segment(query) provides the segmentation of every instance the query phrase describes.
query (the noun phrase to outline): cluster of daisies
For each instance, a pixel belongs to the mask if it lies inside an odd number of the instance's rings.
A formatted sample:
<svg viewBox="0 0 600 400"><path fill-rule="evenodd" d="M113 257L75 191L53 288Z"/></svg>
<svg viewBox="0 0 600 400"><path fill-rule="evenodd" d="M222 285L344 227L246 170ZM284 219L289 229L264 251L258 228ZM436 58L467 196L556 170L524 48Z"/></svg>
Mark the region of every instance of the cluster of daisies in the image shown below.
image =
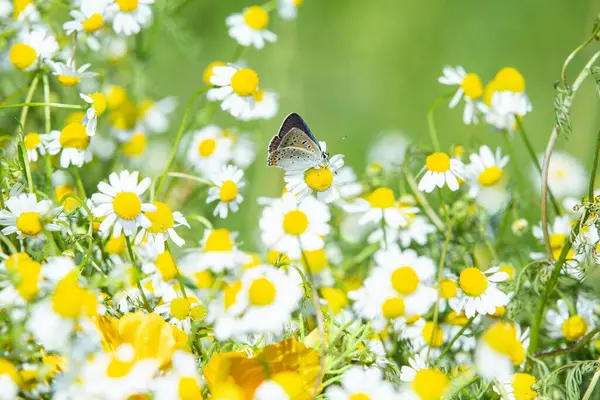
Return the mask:
<svg viewBox="0 0 600 400"><path fill-rule="evenodd" d="M302 0L282 0L251 6L226 18L225 24L236 47L234 63L213 61L204 71L178 129L173 117L181 101L173 97L151 98L133 77L143 71L145 39L131 38L186 5L188 1L128 0L84 0L66 1L0 0L0 71L11 78L1 81L4 135L0 163L0 399L34 398L274 400L366 400L476 398L528 400L572 396L579 384L557 372L594 363L598 356L599 299L583 282L599 259L598 208L588 192L588 174L582 163L567 153L555 152L547 169L553 216L549 224L539 223L540 156L533 154L530 168L517 167L510 149L457 144L443 150L432 131L432 148L418 146L398 132L381 133L369 146L366 171L354 171L340 153L284 170L281 196L246 199L252 168L267 168L254 160L259 145L247 120L280 118L277 93L261 86L258 74L239 59L246 48L262 49L278 38L269 28L270 18L295 19ZM438 82L457 89L441 99L452 109L464 100L464 123L485 123L510 142L526 137L523 118L532 111L523 76L514 68L502 68L485 88L478 75L447 66ZM211 122L218 107L238 121L233 127L221 127ZM255 220L238 210L250 201L258 203L260 214ZM197 96L206 103L196 118L187 118ZM231 227L244 225L252 232L244 238ZM555 274L560 290L544 292ZM326 142L318 143L325 156Z"/></svg>

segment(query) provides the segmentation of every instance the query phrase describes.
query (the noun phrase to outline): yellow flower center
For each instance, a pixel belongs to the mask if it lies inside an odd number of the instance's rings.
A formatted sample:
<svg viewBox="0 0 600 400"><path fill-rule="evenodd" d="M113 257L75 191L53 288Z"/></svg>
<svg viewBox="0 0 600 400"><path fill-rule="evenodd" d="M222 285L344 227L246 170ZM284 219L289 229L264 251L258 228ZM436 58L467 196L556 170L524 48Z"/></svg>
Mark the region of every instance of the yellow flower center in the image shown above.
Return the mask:
<svg viewBox="0 0 600 400"><path fill-rule="evenodd" d="M450 312L446 317L445 322L451 325L456 326L463 326L469 321L466 317L465 313L462 312L458 313L454 311L450 311Z"/></svg>
<svg viewBox="0 0 600 400"><path fill-rule="evenodd" d="M211 81L212 76L214 76L213 68L217 66L223 66L227 65L224 62L220 61L216 61L211 63L204 69L203 74L203 79L206 85L211 86L213 85Z"/></svg>
<svg viewBox="0 0 600 400"><path fill-rule="evenodd" d="M273 303L274 299L275 301L276 291L275 286L268 279L263 277L254 280L251 285L249 289L249 300L252 305L259 306L265 306Z"/></svg>
<svg viewBox="0 0 600 400"><path fill-rule="evenodd" d="M152 224L147 230L148 232L153 233L163 233L174 226L174 219L173 214L171 210L165 203L158 201L154 201L152 204L156 207L156 211L150 212L146 212L145 215L150 221Z"/></svg>
<svg viewBox="0 0 600 400"><path fill-rule="evenodd" d="M21 264L24 263L31 262L34 260L26 253L19 252L8 257L5 262L6 268L10 271L16 271Z"/></svg>
<svg viewBox="0 0 600 400"><path fill-rule="evenodd" d="M477 267L471 267L467 268L461 272L459 281L461 289L469 296L474 297L479 297L485 292L488 287L488 279Z"/></svg>
<svg viewBox="0 0 600 400"><path fill-rule="evenodd" d="M200 305L195 305L197 306L192 307L190 311L190 317L194 320L202 320L206 317L207 313L207 312L206 308Z"/></svg>
<svg viewBox="0 0 600 400"><path fill-rule="evenodd" d="M74 86L82 80L78 77L66 75L58 75L57 79L61 85L65 86L70 87Z"/></svg>
<svg viewBox="0 0 600 400"><path fill-rule="evenodd" d="M87 95L93 100L93 107L96 112L97 115L100 116L104 113L107 107L107 99L105 95L97 92L95 93Z"/></svg>
<svg viewBox="0 0 600 400"><path fill-rule="evenodd" d="M494 313L491 316L495 318L499 318L503 317L506 312L506 308L503 306L497 306Z"/></svg>
<svg viewBox="0 0 600 400"><path fill-rule="evenodd" d="M283 228L285 232L290 235L299 236L305 232L308 226L308 219L305 213L299 210L293 210L285 214L283 221Z"/></svg>
<svg viewBox="0 0 600 400"><path fill-rule="evenodd" d="M519 343L516 337L516 330L514 324L506 322L497 322L486 330L483 335L484 339L489 346L496 351L507 356L511 357L515 350L515 346Z"/></svg>
<svg viewBox="0 0 600 400"><path fill-rule="evenodd" d="M349 398L349 400L371 400L371 397L363 392L359 392L359 393L352 394Z"/></svg>
<svg viewBox="0 0 600 400"><path fill-rule="evenodd" d="M19 231L23 234L29 236L35 236L39 234L42 230L42 225L40 221L40 214L33 212L24 212L17 218L16 222L16 226Z"/></svg>
<svg viewBox="0 0 600 400"><path fill-rule="evenodd" d="M113 110L120 107L124 103L128 100L128 95L124 88L120 86L113 86L108 93L107 103L109 108Z"/></svg>
<svg viewBox="0 0 600 400"><path fill-rule="evenodd" d="M333 314L333 315L337 315L348 303L348 299L343 291L337 288L321 288L322 297L327 301L327 304Z"/></svg>
<svg viewBox="0 0 600 400"><path fill-rule="evenodd" d="M72 271L59 281L52 296L52 306L54 311L61 316L65 318L78 318L83 312L88 316L94 316L96 312L96 298L93 292L91 292L79 286L78 282L77 271Z"/></svg>
<svg viewBox="0 0 600 400"><path fill-rule="evenodd" d="M469 73L471 74L466 75L462 82L461 82L460 86L464 91L465 95L472 100L474 100L482 96L483 92L483 85L478 75L474 73Z"/></svg>
<svg viewBox="0 0 600 400"><path fill-rule="evenodd" d="M41 139L38 133L29 133L25 136L24 141L25 146L28 150L32 150L34 149L41 143Z"/></svg>
<svg viewBox="0 0 600 400"><path fill-rule="evenodd" d="M261 30L265 29L269 22L269 15L267 10L260 6L250 6L244 13L244 19L248 26L256 30Z"/></svg>
<svg viewBox="0 0 600 400"><path fill-rule="evenodd" d="M523 345L520 341L516 340L512 351L510 355L513 365L517 366L521 364L525 360L526 354L525 349Z"/></svg>
<svg viewBox="0 0 600 400"><path fill-rule="evenodd" d="M229 231L225 229L216 229L211 231L206 241L204 248L205 252L216 251L222 251L226 252L228 251L232 251L233 247L233 242Z"/></svg>
<svg viewBox="0 0 600 400"><path fill-rule="evenodd" d="M84 31L90 33L95 31L101 28L103 25L104 20L102 15L98 13L94 13L96 14L93 14L83 22L83 27Z"/></svg>
<svg viewBox="0 0 600 400"><path fill-rule="evenodd" d="M7 375L13 382L17 384L21 383L21 380L19 372L13 364L9 361L5 359L1 358L0 359L0 376Z"/></svg>
<svg viewBox="0 0 600 400"><path fill-rule="evenodd" d="M495 86L496 91L510 91L518 93L525 91L525 80L521 73L514 68L510 67L505 67L499 71L494 79L496 88Z"/></svg>
<svg viewBox="0 0 600 400"><path fill-rule="evenodd" d="M314 167L308 170L305 174L304 179L308 187L316 191L325 191L332 185L333 181L333 173L328 166L324 166L320 167Z"/></svg>
<svg viewBox="0 0 600 400"><path fill-rule="evenodd" d="M562 233L552 233L549 238L552 249L561 249L567 237L567 235Z"/></svg>
<svg viewBox="0 0 600 400"><path fill-rule="evenodd" d="M122 235L117 238L111 237L107 242L105 245L105 250L108 254L113 255L117 255L125 253L126 245L125 237Z"/></svg>
<svg viewBox="0 0 600 400"><path fill-rule="evenodd" d="M204 270L206 271L201 271L197 272L194 274L196 285L199 289L208 289L212 287L214 283L214 278L212 274L209 270Z"/></svg>
<svg viewBox="0 0 600 400"><path fill-rule="evenodd" d="M504 272L509 276L509 280L510 280L514 279L515 275L516 272L514 267L510 265L501 265L499 269L500 272Z"/></svg>
<svg viewBox="0 0 600 400"><path fill-rule="evenodd" d="M159 270L164 281L169 281L175 278L177 274L177 267L175 261L170 252L167 250L162 253L157 255L155 262L157 269Z"/></svg>
<svg viewBox="0 0 600 400"><path fill-rule="evenodd" d="M569 341L576 341L587 333L588 329L588 325L584 318L578 315L576 315L567 319L562 325L562 332L564 337Z"/></svg>
<svg viewBox="0 0 600 400"><path fill-rule="evenodd" d="M395 202L394 194L392 190L386 187L382 187L376 189L369 195L368 200L371 206L371 207L384 209L385 208L389 208L393 206Z"/></svg>
<svg viewBox="0 0 600 400"><path fill-rule="evenodd" d="M230 202L236 199L238 192L238 188L235 182L231 180L227 180L221 185L220 192L220 200L223 202Z"/></svg>
<svg viewBox="0 0 600 400"><path fill-rule="evenodd" d="M422 335L427 345L431 347L437 348L442 346L444 342L443 337L443 332L442 328L438 325L434 327L434 322L426 322L422 330Z"/></svg>
<svg viewBox="0 0 600 400"><path fill-rule="evenodd" d="M412 385L415 392L419 395L422 400L438 400L442 398L446 392L450 382L447 376L442 371L431 368L418 370Z"/></svg>
<svg viewBox="0 0 600 400"><path fill-rule="evenodd" d="M19 264L18 271L20 280L16 288L20 296L27 301L33 300L39 290L39 280L41 269L41 264L34 261L26 261Z"/></svg>
<svg viewBox="0 0 600 400"><path fill-rule="evenodd" d="M32 47L23 43L19 43L12 46L9 56L10 61L17 69L22 70L26 69L30 66L35 62L37 58L37 54L36 50Z"/></svg>
<svg viewBox="0 0 600 400"><path fill-rule="evenodd" d="M280 372L272 376L271 380L273 381L283 388L286 393L290 399L296 399L303 396L305 388L304 387L302 378L299 373L290 371L283 371L285 372Z"/></svg>
<svg viewBox="0 0 600 400"><path fill-rule="evenodd" d="M312 251L304 251L304 255L307 260L302 259L304 267L309 269L313 273L319 273L324 270L328 262L326 253L324 249L319 249Z"/></svg>
<svg viewBox="0 0 600 400"><path fill-rule="evenodd" d="M33 0L14 0L13 5L14 9L14 13L13 15L14 19L18 19L17 18L25 9L28 5L33 4Z"/></svg>
<svg viewBox="0 0 600 400"><path fill-rule="evenodd" d="M132 135L130 140L122 145L122 149L125 155L130 158L136 158L142 156L145 152L147 148L147 137L141 132L137 132Z"/></svg>
<svg viewBox="0 0 600 400"><path fill-rule="evenodd" d="M60 204L67 195L75 193L75 187L69 183L64 185L58 186L55 188L54 195L55 201ZM75 209L78 205L77 201L71 197L69 197L63 202L63 206L65 210L71 210Z"/></svg>
<svg viewBox="0 0 600 400"><path fill-rule="evenodd" d="M537 391L532 390L532 386L536 381L535 377L529 374L523 373L515 373L512 377L513 394L516 400L531 400L535 399L538 395Z"/></svg>
<svg viewBox="0 0 600 400"><path fill-rule="evenodd" d="M264 98L265 91L261 89L258 90L252 94L253 97L255 102L258 103L262 102Z"/></svg>
<svg viewBox="0 0 600 400"><path fill-rule="evenodd" d="M188 317L191 307L191 301L186 298L176 298L171 301L170 307L170 311L171 315L179 320L182 320Z"/></svg>
<svg viewBox="0 0 600 400"><path fill-rule="evenodd" d="M382 305L382 315L387 319L394 319L399 317L403 315L405 310L405 307L403 299L399 297L387 298Z"/></svg>
<svg viewBox="0 0 600 400"><path fill-rule="evenodd" d="M80 124L74 123L68 125L62 129L59 140L62 148L74 148L81 151L87 149L89 145L90 141L90 137L87 135L85 127Z"/></svg>
<svg viewBox="0 0 600 400"><path fill-rule="evenodd" d="M458 284L455 282L451 280L443 280L440 284L440 293L442 298L446 299L450 299L456 296L456 295L458 288Z"/></svg>
<svg viewBox="0 0 600 400"><path fill-rule="evenodd" d="M178 391L179 399L184 400L191 400L202 399L202 391L196 379L192 377L184 377L179 380Z"/></svg>
<svg viewBox="0 0 600 400"><path fill-rule="evenodd" d="M445 153L441 152L437 152L430 155L426 158L426 166L429 171L436 172L447 172L450 168L450 160L449 156Z"/></svg>
<svg viewBox="0 0 600 400"><path fill-rule="evenodd" d="M419 279L416 273L412 267L408 266L403 266L398 268L392 273L391 278L392 285L395 290L399 293L403 295L409 295L415 291L419 283Z"/></svg>
<svg viewBox="0 0 600 400"><path fill-rule="evenodd" d="M497 183L501 179L502 175L502 170L497 166L493 166L487 168L481 172L478 178L479 184L483 186L491 186Z"/></svg>
<svg viewBox="0 0 600 400"><path fill-rule="evenodd" d="M242 68L235 72L231 79L231 86L233 90L238 96L243 97L249 96L258 90L259 80L258 74L254 70L246 68Z"/></svg>
<svg viewBox="0 0 600 400"><path fill-rule="evenodd" d="M115 0L119 7L121 11L126 12L131 12L135 11L138 7L139 0Z"/></svg>
<svg viewBox="0 0 600 400"><path fill-rule="evenodd" d="M127 220L132 220L136 218L141 212L142 204L140 199L138 195L132 192L119 192L115 197L113 201L113 207L116 214L121 218Z"/></svg>
<svg viewBox="0 0 600 400"><path fill-rule="evenodd" d="M237 295L241 289L242 285L241 281L239 280L226 286L223 291L224 297L224 303L225 309L230 308L235 303Z"/></svg>
<svg viewBox="0 0 600 400"><path fill-rule="evenodd" d="M198 149L198 151L201 157L208 157L214 153L216 146L216 140L211 138L209 139L205 139L200 142Z"/></svg>
<svg viewBox="0 0 600 400"><path fill-rule="evenodd" d="M68 115L68 116L65 121L66 125L73 124L73 123L82 124L84 116L85 116L85 112L73 112Z"/></svg>

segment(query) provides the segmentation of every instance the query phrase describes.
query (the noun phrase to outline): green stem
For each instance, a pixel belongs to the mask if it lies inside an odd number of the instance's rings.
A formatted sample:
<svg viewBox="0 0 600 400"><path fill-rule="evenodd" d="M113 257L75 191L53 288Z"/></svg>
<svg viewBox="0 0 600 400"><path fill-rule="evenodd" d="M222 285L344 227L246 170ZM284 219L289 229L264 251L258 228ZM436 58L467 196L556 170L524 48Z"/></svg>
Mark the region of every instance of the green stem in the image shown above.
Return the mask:
<svg viewBox="0 0 600 400"><path fill-rule="evenodd" d="M44 161L47 179L47 189L48 193L51 193L51 185L52 167L50 157L50 155L46 153L43 157ZM42 78L43 79L44 101L46 104L50 104L50 92L48 75L49 74L45 73ZM45 133L51 133L51 109L49 105L45 109Z"/></svg>
<svg viewBox="0 0 600 400"><path fill-rule="evenodd" d="M600 129L597 134L595 150L592 167L591 176L592 177L589 181L588 188L588 201L594 204L594 193L595 179L597 171L598 164L600 156Z"/></svg>
<svg viewBox="0 0 600 400"><path fill-rule="evenodd" d="M79 170L76 166L72 168L74 174L77 186L81 196L83 196L84 200L87 197L84 185L80 175Z"/></svg>
<svg viewBox="0 0 600 400"><path fill-rule="evenodd" d="M207 91L212 87L204 87L197 90L192 96L188 102L174 142L172 150L166 165L163 173L159 179L155 196L159 197L165 182L165 180L174 161L180 140L181 140L190 111L194 102L198 96Z"/></svg>
<svg viewBox="0 0 600 400"><path fill-rule="evenodd" d="M208 180L202 179L196 176L191 175L183 173L175 172L169 172L167 175L170 177L174 177L183 179L187 179L193 181L210 186L214 186L216 185L212 182Z"/></svg>
<svg viewBox="0 0 600 400"><path fill-rule="evenodd" d="M566 354L573 351L577 351L587 343L595 336L600 332L600 327L597 327L591 331L587 334L580 340L573 345L565 348L561 348L554 350L542 353L535 354L534 358L538 359L556 356Z"/></svg>
<svg viewBox="0 0 600 400"><path fill-rule="evenodd" d="M137 271L136 278L136 284L143 302L145 309L151 314L152 310L147 299L139 278L140 271L137 264L137 260L132 249L132 248L129 236L125 236L127 246L130 260L135 267Z"/></svg>
<svg viewBox="0 0 600 400"><path fill-rule="evenodd" d="M597 24L591 36L583 43L579 46L572 52L569 55L566 59L562 67L561 72L561 78L564 89L569 89L568 81L566 74L567 68L570 63L580 51L588 45L593 41L600 30L600 24Z"/></svg>
<svg viewBox="0 0 600 400"><path fill-rule="evenodd" d="M598 381L600 378L600 367L597 367L595 371L593 376L587 389L583 397L582 396L582 400L589 400L594 391L596 385L597 385Z"/></svg>
<svg viewBox="0 0 600 400"><path fill-rule="evenodd" d="M24 103L13 104L7 105L0 105L0 109L21 108L25 110L31 107L47 107L67 109L82 110L86 108L85 106L67 104L57 103L45 103L47 102L42 103L30 102L30 98ZM38 79L37 75L34 81Z"/></svg>
<svg viewBox="0 0 600 400"><path fill-rule="evenodd" d="M441 354L438 358L438 360L441 360L446 353L450 350L452 346L468 328L471 324L475 318L477 316L472 316L467 322L459 331L450 341L444 349Z"/></svg>
<svg viewBox="0 0 600 400"><path fill-rule="evenodd" d="M438 106L453 96L451 95L444 95L435 100L429 109L427 113L427 121L430 135L433 146L435 151L438 152L440 151L440 146L435 125L434 116L436 110Z"/></svg>
<svg viewBox="0 0 600 400"><path fill-rule="evenodd" d="M410 172L408 167L405 167L405 171L406 181L414 195L417 199L423 210L427 215L431 221L437 228L438 230L443 231L445 226L440 217L436 213L431 206L421 191L418 190L418 187L414 177Z"/></svg>

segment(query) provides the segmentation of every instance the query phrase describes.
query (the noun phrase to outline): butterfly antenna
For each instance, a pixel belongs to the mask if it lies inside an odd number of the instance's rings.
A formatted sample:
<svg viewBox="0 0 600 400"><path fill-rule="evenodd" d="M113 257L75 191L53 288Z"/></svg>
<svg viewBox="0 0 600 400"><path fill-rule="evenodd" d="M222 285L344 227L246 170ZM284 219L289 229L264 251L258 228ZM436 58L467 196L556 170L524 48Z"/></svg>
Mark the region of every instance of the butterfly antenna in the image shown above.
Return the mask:
<svg viewBox="0 0 600 400"><path fill-rule="evenodd" d="M345 135L339 139L336 143L339 143L346 139L347 139L348 135Z"/></svg>

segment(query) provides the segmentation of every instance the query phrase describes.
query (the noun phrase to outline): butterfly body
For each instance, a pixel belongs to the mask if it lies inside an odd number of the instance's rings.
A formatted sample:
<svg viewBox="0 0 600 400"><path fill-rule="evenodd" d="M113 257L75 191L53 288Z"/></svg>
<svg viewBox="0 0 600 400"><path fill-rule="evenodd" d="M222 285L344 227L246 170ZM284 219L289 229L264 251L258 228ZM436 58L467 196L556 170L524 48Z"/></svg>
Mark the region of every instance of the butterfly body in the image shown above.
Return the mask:
<svg viewBox="0 0 600 400"><path fill-rule="evenodd" d="M328 154L322 150L320 145L302 118L297 113L292 113L287 116L279 130L278 134L273 137L268 148L268 156L267 165L287 169L304 169L318 164L324 161L328 158Z"/></svg>

